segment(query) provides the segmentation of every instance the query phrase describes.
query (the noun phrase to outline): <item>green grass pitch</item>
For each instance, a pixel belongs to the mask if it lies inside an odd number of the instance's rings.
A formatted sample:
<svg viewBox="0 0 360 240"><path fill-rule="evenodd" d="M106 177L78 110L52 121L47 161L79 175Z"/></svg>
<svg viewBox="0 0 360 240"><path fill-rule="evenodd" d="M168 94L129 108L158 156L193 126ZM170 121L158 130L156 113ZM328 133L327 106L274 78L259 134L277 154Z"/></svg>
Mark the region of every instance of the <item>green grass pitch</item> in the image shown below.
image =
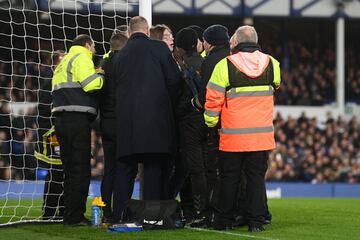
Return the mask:
<svg viewBox="0 0 360 240"><path fill-rule="evenodd" d="M203 240L258 239L264 240L287 239L298 239L302 240L313 239L344 239L349 240L354 239L360 239L360 199L336 199L288 198L286 199L273 199L269 200L269 206L273 216L273 221L271 225L266 226L266 231L259 233L248 233L246 227L236 228L232 231L222 232L210 230L199 230L187 229L170 231L146 231L134 233L108 233L105 229L88 227L65 227L60 224L32 224L22 225L0 228L0 239L15 240L19 239L24 240L79 240L92 240L98 239L105 240L110 239L143 240L141 239L158 240L166 239L174 240L187 239ZM0 221L3 222L10 219L4 216L20 215L26 213L30 216L38 216L41 211L41 202L30 202L29 200L20 202L23 206L16 209L5 207L11 205L19 205L18 201L5 202L0 199ZM39 206L29 212L24 205L33 205ZM86 213L90 215L90 208Z"/></svg>

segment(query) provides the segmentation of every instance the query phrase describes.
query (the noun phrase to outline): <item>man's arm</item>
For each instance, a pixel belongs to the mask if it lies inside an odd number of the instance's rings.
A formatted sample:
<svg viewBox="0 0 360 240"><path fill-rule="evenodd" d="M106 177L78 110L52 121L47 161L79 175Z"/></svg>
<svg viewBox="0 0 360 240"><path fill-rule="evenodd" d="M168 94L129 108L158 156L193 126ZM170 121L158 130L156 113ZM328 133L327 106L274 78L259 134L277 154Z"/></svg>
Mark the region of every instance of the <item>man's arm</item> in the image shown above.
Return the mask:
<svg viewBox="0 0 360 240"><path fill-rule="evenodd" d="M207 85L206 94L206 99L204 116L205 122L208 127L214 127L218 124L220 114L225 101L226 87L229 87L229 82L227 62L226 58L222 59L215 67L210 79Z"/></svg>
<svg viewBox="0 0 360 240"><path fill-rule="evenodd" d="M76 60L76 65L73 66L73 68L78 68L76 69L77 77L82 87L85 92L90 92L98 90L102 88L103 84L103 76L99 74L97 74L94 65L93 61L89 58L83 55L80 55Z"/></svg>

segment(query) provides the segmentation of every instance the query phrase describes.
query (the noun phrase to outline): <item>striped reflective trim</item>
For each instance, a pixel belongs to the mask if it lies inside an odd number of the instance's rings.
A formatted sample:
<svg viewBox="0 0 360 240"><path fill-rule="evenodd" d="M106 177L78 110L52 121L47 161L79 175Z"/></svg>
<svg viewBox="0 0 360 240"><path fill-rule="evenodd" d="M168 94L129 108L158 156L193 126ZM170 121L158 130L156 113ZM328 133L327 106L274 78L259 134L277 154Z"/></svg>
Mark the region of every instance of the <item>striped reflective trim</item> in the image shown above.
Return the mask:
<svg viewBox="0 0 360 240"><path fill-rule="evenodd" d="M219 116L220 114L220 112L218 111L209 110L205 110L205 114L208 116L213 117Z"/></svg>
<svg viewBox="0 0 360 240"><path fill-rule="evenodd" d="M99 77L103 78L104 77L98 74L95 73L93 74L88 77L83 81L82 80L81 84L83 88L93 81L95 79Z"/></svg>
<svg viewBox="0 0 360 240"><path fill-rule="evenodd" d="M59 106L52 109L52 112L60 112L64 111L73 112L85 112L97 115L97 110L95 108L87 106L75 105L69 105L67 106Z"/></svg>
<svg viewBox="0 0 360 240"><path fill-rule="evenodd" d="M81 53L77 53L79 54L74 55L70 60L68 63L67 68L67 82L73 82L72 79L72 64L74 61Z"/></svg>
<svg viewBox="0 0 360 240"><path fill-rule="evenodd" d="M215 90L222 93L225 93L225 88L213 83L214 82L208 82L207 87Z"/></svg>
<svg viewBox="0 0 360 240"><path fill-rule="evenodd" d="M238 90L234 88L227 92L226 96L229 98L244 97L251 97L268 96L272 96L273 94L273 90L271 89L263 91L243 91L238 92L235 90Z"/></svg>
<svg viewBox="0 0 360 240"><path fill-rule="evenodd" d="M262 133L273 132L274 130L273 126L268 126L264 127L248 128L222 128L221 131L224 134L245 134Z"/></svg>
<svg viewBox="0 0 360 240"><path fill-rule="evenodd" d="M53 90L58 90L64 88L81 88L83 87L79 84L81 83L75 82L63 82L61 83L60 83L54 86Z"/></svg>
<svg viewBox="0 0 360 240"><path fill-rule="evenodd" d="M56 158L52 158L40 153L36 151L34 151L34 157L41 161L42 161L49 164L58 165L62 165L62 163L61 159Z"/></svg>

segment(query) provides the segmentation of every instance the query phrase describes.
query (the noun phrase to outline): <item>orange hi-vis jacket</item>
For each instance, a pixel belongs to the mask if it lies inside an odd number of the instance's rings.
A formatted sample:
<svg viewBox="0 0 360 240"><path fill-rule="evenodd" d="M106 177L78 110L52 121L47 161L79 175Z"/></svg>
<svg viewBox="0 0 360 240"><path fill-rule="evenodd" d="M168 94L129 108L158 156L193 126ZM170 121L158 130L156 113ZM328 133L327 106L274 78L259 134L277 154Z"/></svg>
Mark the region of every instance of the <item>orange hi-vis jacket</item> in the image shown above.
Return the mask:
<svg viewBox="0 0 360 240"><path fill-rule="evenodd" d="M275 145L273 121L274 102L273 93L280 85L280 69L279 62L271 56L257 50L253 52L239 52L222 59L215 67L207 87L205 110L204 116L206 124L210 127L215 127L221 118L220 143L219 150L227 152L246 152L268 150L274 149Z"/></svg>

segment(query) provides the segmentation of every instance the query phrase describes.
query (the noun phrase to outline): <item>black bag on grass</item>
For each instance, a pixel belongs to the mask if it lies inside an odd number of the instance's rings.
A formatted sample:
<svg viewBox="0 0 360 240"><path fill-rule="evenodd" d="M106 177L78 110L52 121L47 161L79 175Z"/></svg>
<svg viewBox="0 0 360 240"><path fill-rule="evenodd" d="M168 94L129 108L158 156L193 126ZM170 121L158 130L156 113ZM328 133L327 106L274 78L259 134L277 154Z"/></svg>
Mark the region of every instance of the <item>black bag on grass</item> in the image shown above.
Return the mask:
<svg viewBox="0 0 360 240"><path fill-rule="evenodd" d="M142 225L145 230L152 229L172 229L183 228L185 223L182 216L181 209L179 203L175 200L156 200L152 201L148 200L138 200L130 199L125 206L122 217L122 220L126 222L136 222Z"/></svg>

